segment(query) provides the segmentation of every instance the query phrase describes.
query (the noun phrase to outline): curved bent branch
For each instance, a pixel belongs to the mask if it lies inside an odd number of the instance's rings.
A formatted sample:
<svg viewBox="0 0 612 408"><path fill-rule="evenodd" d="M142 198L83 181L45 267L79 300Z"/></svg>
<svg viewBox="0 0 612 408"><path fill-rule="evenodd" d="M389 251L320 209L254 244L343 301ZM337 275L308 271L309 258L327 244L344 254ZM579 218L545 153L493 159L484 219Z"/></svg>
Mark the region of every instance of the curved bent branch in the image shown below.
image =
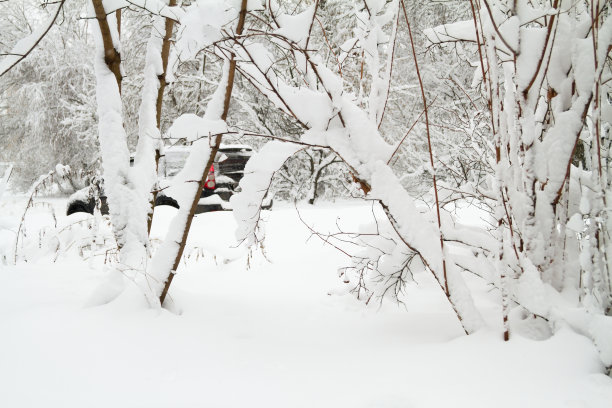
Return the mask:
<svg viewBox="0 0 612 408"><path fill-rule="evenodd" d="M4 64L0 64L0 77L7 73L30 54L38 45L50 30L55 23L66 0L61 0L54 15L52 17L47 24L42 33L36 32L33 33L29 36L19 41L10 53L6 54L8 62L4 61ZM24 42L28 43L33 41L26 51L20 53L18 47Z"/></svg>

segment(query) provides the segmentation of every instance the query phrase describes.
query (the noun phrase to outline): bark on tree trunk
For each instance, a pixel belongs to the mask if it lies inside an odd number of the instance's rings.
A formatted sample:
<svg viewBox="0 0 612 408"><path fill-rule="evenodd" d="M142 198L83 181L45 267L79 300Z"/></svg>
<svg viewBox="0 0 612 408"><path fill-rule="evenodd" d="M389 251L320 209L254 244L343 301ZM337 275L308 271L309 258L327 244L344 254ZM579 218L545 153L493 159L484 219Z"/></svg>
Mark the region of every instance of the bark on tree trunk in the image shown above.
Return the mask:
<svg viewBox="0 0 612 408"><path fill-rule="evenodd" d="M122 75L120 65L121 61L121 57L119 53L115 48L113 42L110 28L108 22L106 12L103 5L103 0L92 0L93 6L102 36L102 39L104 47L104 58L105 62L115 77L119 88L119 92L121 92ZM118 13L118 28L120 23L120 13Z"/></svg>
<svg viewBox="0 0 612 408"><path fill-rule="evenodd" d="M162 65L163 73L158 77L159 83L156 105L156 112L157 128L161 131L161 118L162 112L164 91L167 84L166 77L169 57L170 43L174 25L174 21L170 19L166 19L165 24L165 30L161 52ZM156 201L158 193L157 189L154 189L151 204L152 211L148 221L147 230L149 235L150 234ZM158 148L155 153L155 171L158 172L159 161L161 156L160 149ZM170 0L168 5L171 7L176 5L176 0Z"/></svg>

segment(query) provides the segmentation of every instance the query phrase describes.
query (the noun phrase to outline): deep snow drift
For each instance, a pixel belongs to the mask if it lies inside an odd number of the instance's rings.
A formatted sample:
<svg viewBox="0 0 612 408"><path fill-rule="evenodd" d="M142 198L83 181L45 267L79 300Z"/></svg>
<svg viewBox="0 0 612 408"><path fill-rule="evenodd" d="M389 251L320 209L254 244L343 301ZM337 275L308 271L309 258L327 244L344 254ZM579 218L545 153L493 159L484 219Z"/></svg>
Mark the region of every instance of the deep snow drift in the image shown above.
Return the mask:
<svg viewBox="0 0 612 408"><path fill-rule="evenodd" d="M60 256L55 264L47 257L14 266L0 265L0 326L0 407L148 407L392 407L609 407L612 400L612 380L604 375L596 351L590 340L561 327L554 336L538 341L514 334L510 342L503 343L498 294L466 276L489 328L466 337L437 285L426 272L418 274L405 293L402 307L390 302L365 304L347 293L336 269L349 263L345 255L309 235L292 206L277 206L267 217L265 249L269 262L255 252L247 269L247 251L234 247L235 220L229 211L197 215L186 252L188 257L169 291L179 313L149 309L129 281L122 296L100 306L100 283L109 281L102 255L84 260L77 256ZM356 230L361 221L372 215L369 204L346 203L299 207L303 219L322 230L332 230L337 222L347 230ZM152 236L160 240L175 209L158 208ZM58 222L68 225L70 220L58 215Z"/></svg>

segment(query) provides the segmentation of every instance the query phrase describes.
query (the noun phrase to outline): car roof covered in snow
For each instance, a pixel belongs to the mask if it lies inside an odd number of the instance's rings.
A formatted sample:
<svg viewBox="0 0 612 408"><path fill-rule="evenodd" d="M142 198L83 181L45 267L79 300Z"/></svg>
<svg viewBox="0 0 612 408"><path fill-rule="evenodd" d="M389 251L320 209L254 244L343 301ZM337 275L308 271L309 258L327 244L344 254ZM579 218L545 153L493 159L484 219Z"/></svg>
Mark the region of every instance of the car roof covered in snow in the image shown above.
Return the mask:
<svg viewBox="0 0 612 408"><path fill-rule="evenodd" d="M222 151L237 151L242 150L253 151L253 148L251 146L244 144L221 144L219 150ZM174 146L169 146L165 148L165 153L172 152L177 152L183 153L183 152L187 153L191 150L191 146L185 145L172 145Z"/></svg>

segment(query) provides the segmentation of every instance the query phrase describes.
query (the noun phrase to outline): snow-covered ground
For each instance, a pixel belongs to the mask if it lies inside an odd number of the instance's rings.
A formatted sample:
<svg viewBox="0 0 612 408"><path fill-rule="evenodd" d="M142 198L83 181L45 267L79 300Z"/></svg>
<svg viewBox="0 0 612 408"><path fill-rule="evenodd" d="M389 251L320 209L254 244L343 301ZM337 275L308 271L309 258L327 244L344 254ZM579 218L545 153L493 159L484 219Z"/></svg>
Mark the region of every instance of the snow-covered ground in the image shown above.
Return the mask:
<svg viewBox="0 0 612 408"><path fill-rule="evenodd" d="M537 341L514 334L510 342L502 342L498 294L473 279L469 281L489 328L468 337L463 332L437 285L424 272L416 276L417 283L408 287L402 307L390 302L365 304L346 293L336 269L349 263L345 255L311 236L292 206L279 206L265 215L268 219L265 249L269 262L257 251L250 257L245 249L233 247L235 222L230 211L197 215L187 250L188 258L175 279L170 293L178 313L150 309L136 296L123 296L102 306L96 297L101 283L109 281L101 256L84 260L68 251L54 263L47 257L14 266L0 265L0 407L102 407L107 408L158 407L284 407L332 408L492 407L609 407L612 402L612 379L603 375L596 349L588 339L562 327L549 339ZM303 218L321 230L333 229L337 221L346 230L354 229L372 213L369 204L345 203L299 207ZM160 239L175 209L161 207L157 212L152 237ZM62 212L63 202L56 201L58 224L70 224ZM19 214L16 206L3 209L4 216Z"/></svg>

